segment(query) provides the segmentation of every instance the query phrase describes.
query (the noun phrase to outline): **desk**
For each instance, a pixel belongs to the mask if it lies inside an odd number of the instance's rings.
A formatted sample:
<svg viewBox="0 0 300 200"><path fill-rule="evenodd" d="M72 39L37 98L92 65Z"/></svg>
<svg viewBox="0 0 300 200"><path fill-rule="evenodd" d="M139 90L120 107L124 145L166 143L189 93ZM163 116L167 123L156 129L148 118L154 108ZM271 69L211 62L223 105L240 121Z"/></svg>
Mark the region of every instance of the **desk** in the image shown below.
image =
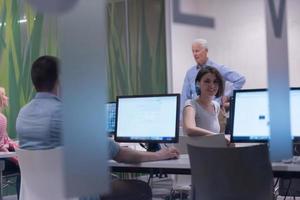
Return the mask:
<svg viewBox="0 0 300 200"><path fill-rule="evenodd" d="M277 162L273 162L272 165L272 166L274 177L289 178L300 178L300 163L297 164L291 163L286 164L288 163Z"/></svg>
<svg viewBox="0 0 300 200"><path fill-rule="evenodd" d="M185 155L181 155L179 159L166 160L158 161L145 162L137 164L132 164L118 163L114 161L110 160L109 165L114 172L129 172L154 173L161 173L159 172L170 174L190 174L190 164L189 159L187 154L183 154Z"/></svg>
<svg viewBox="0 0 300 200"><path fill-rule="evenodd" d="M184 155L180 155L180 158L175 160L166 160L160 161L146 162L138 164L132 164L118 163L114 161L110 160L109 165L113 172L132 172L151 173L155 173L178 174L191 174L189 158L187 154L182 154ZM300 178L300 164L288 164L280 162L273 162L272 166L274 177Z"/></svg>
<svg viewBox="0 0 300 200"><path fill-rule="evenodd" d="M17 156L16 152L0 152L0 185L1 186L0 191L0 200L2 200L2 194L3 196L2 191L2 173L5 168L5 161L3 160L1 160L1 158L8 158Z"/></svg>

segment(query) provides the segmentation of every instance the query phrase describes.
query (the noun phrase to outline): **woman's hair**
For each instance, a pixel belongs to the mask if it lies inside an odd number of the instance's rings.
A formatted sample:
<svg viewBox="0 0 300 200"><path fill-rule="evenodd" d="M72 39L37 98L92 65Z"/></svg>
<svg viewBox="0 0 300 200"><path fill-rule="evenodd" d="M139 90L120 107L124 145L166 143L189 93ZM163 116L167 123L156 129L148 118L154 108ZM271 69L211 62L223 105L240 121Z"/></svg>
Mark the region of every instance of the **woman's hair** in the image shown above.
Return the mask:
<svg viewBox="0 0 300 200"><path fill-rule="evenodd" d="M197 82L200 82L203 76L206 74L210 73L215 75L218 83L218 90L216 96L217 97L221 97L223 95L224 91L224 81L222 76L219 71L215 68L210 66L205 66L207 67L202 68L198 73L196 77L195 82L196 88L197 86ZM199 93L198 95L200 95Z"/></svg>
<svg viewBox="0 0 300 200"><path fill-rule="evenodd" d="M6 90L4 88L0 86L0 113L3 108L3 92Z"/></svg>

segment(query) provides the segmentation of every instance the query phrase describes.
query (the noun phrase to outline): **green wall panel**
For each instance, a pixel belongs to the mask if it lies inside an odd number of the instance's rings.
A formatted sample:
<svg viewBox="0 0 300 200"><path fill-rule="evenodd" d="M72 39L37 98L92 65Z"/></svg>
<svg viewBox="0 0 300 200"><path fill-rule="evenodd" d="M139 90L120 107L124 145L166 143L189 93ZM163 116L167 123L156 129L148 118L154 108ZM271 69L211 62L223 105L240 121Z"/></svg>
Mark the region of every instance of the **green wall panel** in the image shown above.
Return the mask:
<svg viewBox="0 0 300 200"><path fill-rule="evenodd" d="M155 94L163 93L167 92L166 58L165 35L165 23L164 0L126 0L124 1L111 1L108 5L107 9L108 17L108 61L109 65L108 72L109 100L113 101L117 95Z"/></svg>
<svg viewBox="0 0 300 200"><path fill-rule="evenodd" d="M164 0L128 0L126 1L110 1L107 6L107 22L108 54L107 59L109 66L107 70L109 99L111 102L118 95L151 94L167 93L166 57L165 36L165 23ZM29 101L30 101L34 94L34 90L30 78L30 72L31 64L35 59L41 55L58 55L57 40L57 17L53 16L46 16L36 12L22 0L0 0L0 85L6 88L9 99L9 107L3 111L8 119L8 133L13 139L16 135L15 130L15 121L20 108Z"/></svg>
<svg viewBox="0 0 300 200"><path fill-rule="evenodd" d="M38 57L45 54L56 55L57 53L57 46L56 17L47 17L32 10L24 1L18 0L0 0L0 86L5 87L9 98L9 107L4 112L8 119L8 132L10 136L14 138L16 136L15 129L15 121L20 108L30 100L33 96L34 92L30 77L30 73L31 63Z"/></svg>

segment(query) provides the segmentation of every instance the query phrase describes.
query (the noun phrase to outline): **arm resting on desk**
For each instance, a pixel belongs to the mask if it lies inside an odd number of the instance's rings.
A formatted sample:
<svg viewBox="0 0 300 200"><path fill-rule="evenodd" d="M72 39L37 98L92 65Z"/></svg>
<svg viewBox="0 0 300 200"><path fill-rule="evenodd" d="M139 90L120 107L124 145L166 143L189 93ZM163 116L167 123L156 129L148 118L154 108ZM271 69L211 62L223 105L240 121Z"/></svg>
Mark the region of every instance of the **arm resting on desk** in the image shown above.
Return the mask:
<svg viewBox="0 0 300 200"><path fill-rule="evenodd" d="M17 165L18 165L18 161L17 157L9 157L9 159ZM9 152L9 151L6 147L2 146L0 149L0 152Z"/></svg>
<svg viewBox="0 0 300 200"><path fill-rule="evenodd" d="M131 149L127 147L120 147L120 150L114 159L115 160L118 162L131 163L137 163L149 161L163 160L173 158L178 158L179 154L179 152L174 148L173 147L167 148L162 149L156 152L152 152L138 151Z"/></svg>

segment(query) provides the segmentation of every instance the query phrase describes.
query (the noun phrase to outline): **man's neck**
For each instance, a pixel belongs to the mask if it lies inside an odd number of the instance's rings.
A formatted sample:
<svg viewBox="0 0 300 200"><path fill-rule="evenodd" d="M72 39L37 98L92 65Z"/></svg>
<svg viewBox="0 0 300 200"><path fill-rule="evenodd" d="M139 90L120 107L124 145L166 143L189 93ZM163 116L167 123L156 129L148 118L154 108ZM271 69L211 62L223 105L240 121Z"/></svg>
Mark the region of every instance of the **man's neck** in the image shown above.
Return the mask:
<svg viewBox="0 0 300 200"><path fill-rule="evenodd" d="M53 95L58 96L56 91L36 91L39 93L48 93Z"/></svg>
<svg viewBox="0 0 300 200"><path fill-rule="evenodd" d="M201 68L202 67L203 67L207 64L208 58L204 61L206 62L201 63L197 63L197 66Z"/></svg>

